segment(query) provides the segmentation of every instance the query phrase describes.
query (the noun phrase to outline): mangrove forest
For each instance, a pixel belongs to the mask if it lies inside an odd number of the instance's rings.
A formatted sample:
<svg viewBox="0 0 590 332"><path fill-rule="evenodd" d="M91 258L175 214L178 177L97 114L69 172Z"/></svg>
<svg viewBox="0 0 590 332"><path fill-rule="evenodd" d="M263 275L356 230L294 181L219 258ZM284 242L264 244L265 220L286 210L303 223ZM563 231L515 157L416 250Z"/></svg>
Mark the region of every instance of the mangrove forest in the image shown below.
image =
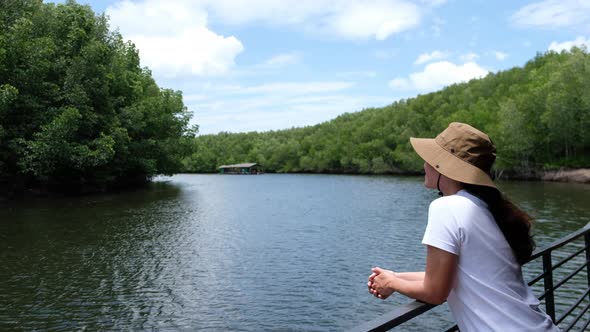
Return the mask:
<svg viewBox="0 0 590 332"><path fill-rule="evenodd" d="M395 102L383 108L373 108L351 113L345 113L330 121L313 126L268 132L224 133L197 136L192 143L192 154L183 160L184 170L190 172L214 172L219 165L248 161L260 163L267 172L303 172L376 174L421 172L423 163L410 147L409 137L433 137L453 121L466 122L488 133L498 148L496 170L519 175L562 167L573 168L588 167L590 162L590 56L586 49L575 48L559 53L551 51L538 55L523 66L489 74L484 78L449 86L439 91Z"/></svg>

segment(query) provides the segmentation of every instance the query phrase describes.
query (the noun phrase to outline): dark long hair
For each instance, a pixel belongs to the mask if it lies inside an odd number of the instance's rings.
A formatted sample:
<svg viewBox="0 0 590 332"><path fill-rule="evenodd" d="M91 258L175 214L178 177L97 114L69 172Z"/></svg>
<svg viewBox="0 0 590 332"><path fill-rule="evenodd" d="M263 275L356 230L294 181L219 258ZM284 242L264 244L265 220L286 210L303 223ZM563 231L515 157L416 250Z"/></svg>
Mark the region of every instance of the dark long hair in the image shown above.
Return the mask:
<svg viewBox="0 0 590 332"><path fill-rule="evenodd" d="M484 201L487 205L495 220L511 248L519 264L524 264L529 260L535 247L535 244L531 234L531 228L533 220L532 217L520 209L507 199L498 189L490 187L463 183L463 188L468 192Z"/></svg>

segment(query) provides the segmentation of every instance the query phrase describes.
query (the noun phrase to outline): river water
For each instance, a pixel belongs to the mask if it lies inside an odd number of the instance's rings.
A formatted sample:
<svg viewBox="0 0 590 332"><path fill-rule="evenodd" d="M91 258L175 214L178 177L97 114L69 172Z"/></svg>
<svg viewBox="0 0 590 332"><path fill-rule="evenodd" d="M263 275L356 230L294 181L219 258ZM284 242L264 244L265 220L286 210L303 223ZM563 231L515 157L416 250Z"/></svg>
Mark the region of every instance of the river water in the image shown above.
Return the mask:
<svg viewBox="0 0 590 332"><path fill-rule="evenodd" d="M422 187L422 178L406 177L323 175L282 175L267 174L258 176L182 175L160 178L146 188L137 191L83 197L43 198L2 202L0 213L0 330L84 330L337 331L354 327L410 301L398 294L385 301L373 298L366 290L366 279L374 265L401 271L424 269L425 247L420 243L426 224L428 204L437 194ZM502 182L501 187L513 200L536 218L535 232L538 246L542 246L590 223L590 186L539 182ZM410 330L435 330L452 326L452 317L442 306L406 326Z"/></svg>

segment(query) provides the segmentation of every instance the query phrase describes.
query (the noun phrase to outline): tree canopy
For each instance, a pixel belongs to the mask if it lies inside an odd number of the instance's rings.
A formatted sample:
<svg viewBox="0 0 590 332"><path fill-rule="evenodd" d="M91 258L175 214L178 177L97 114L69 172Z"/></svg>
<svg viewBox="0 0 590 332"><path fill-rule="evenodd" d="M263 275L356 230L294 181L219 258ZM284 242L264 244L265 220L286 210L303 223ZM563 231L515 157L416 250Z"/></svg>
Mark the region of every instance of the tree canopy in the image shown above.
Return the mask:
<svg viewBox="0 0 590 332"><path fill-rule="evenodd" d="M489 74L484 78L450 86L439 91L396 102L386 107L367 109L353 113L346 113L330 121L313 126L268 132L226 133L199 136L192 142L192 154L183 160L186 172L214 172L219 165L243 162L259 162L268 172L396 173L421 172L422 162L409 145L409 137L433 137L446 128L450 122L457 121L468 123L488 133L499 149L496 170L512 170L520 173L562 167L588 167L590 163L590 72L590 56L585 49L574 48L570 51L541 53L522 67Z"/></svg>
<svg viewBox="0 0 590 332"><path fill-rule="evenodd" d="M103 190L111 187L143 182L158 174L171 174L179 170L189 138L194 136L196 128L188 128L189 114L183 103L181 92L159 88L148 69L141 67L138 52L133 44L124 40L117 31L110 31L107 18L103 15L96 15L90 7L69 0L64 4L45 4L40 0L9 0L0 2L0 183L10 191L28 188L67 191Z"/></svg>

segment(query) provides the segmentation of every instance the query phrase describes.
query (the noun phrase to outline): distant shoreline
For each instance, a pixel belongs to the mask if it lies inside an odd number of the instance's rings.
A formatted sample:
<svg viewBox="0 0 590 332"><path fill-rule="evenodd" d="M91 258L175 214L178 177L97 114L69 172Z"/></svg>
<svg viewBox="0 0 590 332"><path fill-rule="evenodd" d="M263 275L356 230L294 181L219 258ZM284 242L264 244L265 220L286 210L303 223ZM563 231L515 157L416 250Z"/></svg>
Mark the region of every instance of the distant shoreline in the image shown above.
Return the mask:
<svg viewBox="0 0 590 332"><path fill-rule="evenodd" d="M575 183L579 183L590 184L590 169L586 168L587 169L575 169L569 170L565 169L554 171L548 171L542 176L542 180L547 181L570 182Z"/></svg>
<svg viewBox="0 0 590 332"><path fill-rule="evenodd" d="M539 171L532 170L527 172L519 171L498 171L495 178L507 180L518 180L539 181L558 182L569 183L590 184L590 169L588 168L571 169L565 168L561 168L557 170Z"/></svg>
<svg viewBox="0 0 590 332"><path fill-rule="evenodd" d="M495 175L495 179L506 180L544 181L553 182L575 183L586 184L590 184L590 168L570 169L562 168L558 170L542 171L531 170L526 172L522 171L506 170L497 171ZM424 173L416 172L408 172L374 173L335 172L308 172L303 171L299 172L268 172L268 174L310 174L355 175L382 175L405 176L422 176ZM201 173L197 172L183 172L183 174L220 174L216 172L205 172Z"/></svg>
<svg viewBox="0 0 590 332"><path fill-rule="evenodd" d="M586 184L590 184L590 168L572 169L564 169L545 171L531 171L526 173L522 172L508 171L499 171L496 175L496 179L512 181L510 180L541 181ZM14 192L6 191L0 195L1 200L9 199L17 197L23 198L32 197L49 196L53 197L58 196L67 196L88 195L127 191L131 191L145 186L147 183L145 182L140 185L110 190L100 190L92 191L87 189L79 193L62 193L34 188L25 189L19 192ZM380 174L369 173L369 174L341 172L343 173L315 172L290 172L288 173L268 173L271 174L322 174L345 175L386 175L409 176L421 176L421 174L416 172L404 172ZM220 174L218 173L178 173L181 174Z"/></svg>

